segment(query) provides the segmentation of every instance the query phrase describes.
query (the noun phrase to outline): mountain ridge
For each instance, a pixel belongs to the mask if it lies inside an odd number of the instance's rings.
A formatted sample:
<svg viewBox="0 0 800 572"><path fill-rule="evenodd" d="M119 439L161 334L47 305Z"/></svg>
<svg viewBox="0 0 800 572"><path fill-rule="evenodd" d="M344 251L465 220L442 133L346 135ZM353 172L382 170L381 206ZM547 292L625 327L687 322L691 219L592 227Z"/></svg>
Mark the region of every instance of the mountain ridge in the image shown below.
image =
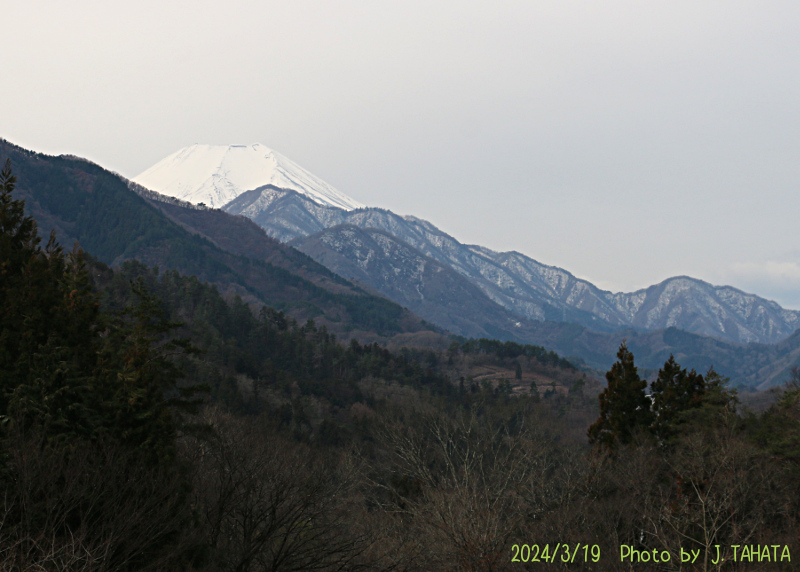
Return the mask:
<svg viewBox="0 0 800 572"><path fill-rule="evenodd" d="M33 216L44 233L54 229L61 244L69 245L76 241L93 257L106 264L114 266L135 259L149 266L179 271L215 285L229 298L238 295L246 302L258 305L268 305L287 312L299 321L313 319L338 334L362 335L371 341L399 334L436 330L389 299L372 295L338 277L303 254L266 236L263 231L250 221L211 209L192 209L165 202L152 203L129 189L127 180L89 161L62 156L50 156L29 151L0 139L0 156L10 159L17 183L14 195L24 200L26 213ZM239 237L248 236L260 243L261 252L256 259L232 251ZM183 209L181 216L168 217L161 209ZM237 239L224 244L225 234L235 227ZM210 223L204 217L225 218Z"/></svg>
<svg viewBox="0 0 800 572"><path fill-rule="evenodd" d="M525 341L527 332L519 331L522 321L526 321L493 302L477 287L458 273L384 231L345 224L329 228L309 237L299 237L288 243L340 275L359 284L365 284L428 320L462 336L478 338L485 337L501 337L505 340Z"/></svg>
<svg viewBox="0 0 800 572"><path fill-rule="evenodd" d="M675 326L690 331L739 343L757 342L772 343L788 337L800 326L800 312L781 308L777 303L729 286L716 286L692 277L671 277L658 284L629 293L615 293L603 290L561 268L543 264L516 251L496 252L483 246L463 244L431 223L410 215L401 216L385 209L367 208L349 211L319 205L291 191L270 187L264 187L244 193L223 207L226 212L244 215L253 220L271 236L287 242L342 224L350 224L363 228L375 228L391 234L427 256L453 269L477 286L493 301L521 317L534 320L571 321L599 331L613 331L628 327L649 331Z"/></svg>

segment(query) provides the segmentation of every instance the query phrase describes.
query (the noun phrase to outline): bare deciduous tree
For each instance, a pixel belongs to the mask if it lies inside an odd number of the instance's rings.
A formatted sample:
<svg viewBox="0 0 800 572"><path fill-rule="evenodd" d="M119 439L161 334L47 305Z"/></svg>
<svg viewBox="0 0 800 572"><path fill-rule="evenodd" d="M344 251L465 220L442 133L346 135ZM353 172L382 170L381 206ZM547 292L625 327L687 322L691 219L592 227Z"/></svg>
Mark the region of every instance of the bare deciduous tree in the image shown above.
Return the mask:
<svg viewBox="0 0 800 572"><path fill-rule="evenodd" d="M655 547L678 554L679 550L700 549L702 556L701 570L720 570L724 564L720 561L715 565L718 544L724 552L730 545L773 544L779 533L789 524L793 492L780 466L738 437L725 430L688 434L682 441L680 448L669 457L669 471L670 481L661 487L659 496L652 499L652 506L642 508L648 513L650 525L646 531ZM725 558L730 561L730 555L723 552Z"/></svg>
<svg viewBox="0 0 800 572"><path fill-rule="evenodd" d="M0 570L55 570L88 571L157 570L175 567L195 542L182 482L178 475L146 467L138 462L136 457L117 446L76 442L70 447L51 447L39 437L19 437L5 441L6 460L0 500Z"/></svg>
<svg viewBox="0 0 800 572"><path fill-rule="evenodd" d="M288 440L253 421L235 418L213 410L206 414L215 434L212 439L194 444L196 501L208 532L216 563L221 569L239 571L348 570L362 568L361 558L369 546L369 535L359 524L357 517L362 508L354 494L358 468L346 461L336 462L318 457L318 453L305 446Z"/></svg>
<svg viewBox="0 0 800 572"><path fill-rule="evenodd" d="M495 425L471 412L449 416L440 412L422 409L404 423L388 423L379 436L390 454L387 470L390 476L374 483L383 492L384 508L394 513L416 532L412 535L423 542L413 548L421 569L495 570L508 568L510 559L510 540L524 521L543 509L544 496L540 489L551 462L544 448L539 447L534 434L525 427L512 431L503 423Z"/></svg>

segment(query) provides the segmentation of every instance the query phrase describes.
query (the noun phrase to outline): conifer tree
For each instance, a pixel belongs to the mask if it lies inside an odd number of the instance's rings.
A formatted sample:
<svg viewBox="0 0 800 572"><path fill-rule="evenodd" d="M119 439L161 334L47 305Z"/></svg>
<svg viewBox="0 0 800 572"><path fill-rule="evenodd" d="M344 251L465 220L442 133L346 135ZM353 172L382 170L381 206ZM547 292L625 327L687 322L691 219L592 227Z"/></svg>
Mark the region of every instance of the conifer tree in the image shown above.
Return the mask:
<svg viewBox="0 0 800 572"><path fill-rule="evenodd" d="M35 221L24 213L24 201L12 199L16 180L8 161L0 174L0 418L5 425L37 421L47 433L84 433L88 430L86 416L81 413L84 406L84 391L96 350L99 304L91 289L82 253L78 247L66 256L52 234L45 248L41 248Z"/></svg>
<svg viewBox="0 0 800 572"><path fill-rule="evenodd" d="M703 376L699 374L694 370L688 371L675 361L674 356L670 355L669 359L659 371L657 379L651 385L654 415L653 431L662 440L674 434L676 424L680 422L684 412L702 405L706 391L706 382Z"/></svg>
<svg viewBox="0 0 800 572"><path fill-rule="evenodd" d="M172 339L171 332L181 324L168 321L157 299L145 289L141 281L131 285L138 302L107 321L103 347L98 353L97 365L90 382L94 408L106 432L129 447L144 453L154 462L171 461L177 426L175 416L179 410L192 410L199 402L194 397L197 392L207 388L194 385L179 388L177 383L184 373L172 361L175 356L199 351L186 339Z"/></svg>
<svg viewBox="0 0 800 572"><path fill-rule="evenodd" d="M650 408L650 401L645 392L648 383L639 377L633 354L629 351L624 340L617 354L618 360L606 374L607 388L599 395L600 409L600 417L588 430L589 443L602 445L612 448L620 443L624 444L629 443L638 427L648 428L653 420Z"/></svg>
<svg viewBox="0 0 800 572"><path fill-rule="evenodd" d="M0 415L7 415L9 397L19 376L19 369L25 369L28 347L35 347L42 339L35 331L41 319L42 304L31 305L31 286L49 282L39 278L46 266L47 259L42 255L35 220L24 215L24 204L12 198L17 178L11 174L10 159L0 173Z"/></svg>

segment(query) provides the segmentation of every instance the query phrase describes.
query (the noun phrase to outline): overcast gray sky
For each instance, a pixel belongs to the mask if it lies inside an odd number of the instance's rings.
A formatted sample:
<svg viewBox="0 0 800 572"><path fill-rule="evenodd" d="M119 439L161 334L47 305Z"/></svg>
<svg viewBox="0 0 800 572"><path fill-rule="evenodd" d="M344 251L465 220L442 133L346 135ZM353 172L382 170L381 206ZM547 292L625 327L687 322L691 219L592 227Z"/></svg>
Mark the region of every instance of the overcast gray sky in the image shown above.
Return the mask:
<svg viewBox="0 0 800 572"><path fill-rule="evenodd" d="M77 154L131 178L178 148L193 144L267 144L362 203L425 218L463 242L522 252L544 263L560 266L607 289L631 291L680 274L738 287L800 309L800 3L787 1L534 1L263 1L25 1L3 5L0 137L39 152Z"/></svg>

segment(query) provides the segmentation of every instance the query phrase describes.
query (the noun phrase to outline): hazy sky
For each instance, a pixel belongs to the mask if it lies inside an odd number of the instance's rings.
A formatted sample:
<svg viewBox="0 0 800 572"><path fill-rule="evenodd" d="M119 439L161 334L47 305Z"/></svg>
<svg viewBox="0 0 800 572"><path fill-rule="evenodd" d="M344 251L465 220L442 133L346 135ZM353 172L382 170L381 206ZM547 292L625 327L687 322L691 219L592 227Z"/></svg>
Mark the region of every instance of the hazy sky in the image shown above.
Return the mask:
<svg viewBox="0 0 800 572"><path fill-rule="evenodd" d="M794 1L513 1L250 1L26 1L3 5L0 136L37 152L78 154L131 178L179 148L193 144L267 144L362 203L425 218L463 242L522 252L544 263L560 266L607 289L632 291L680 274L735 286L800 309L800 3Z"/></svg>

